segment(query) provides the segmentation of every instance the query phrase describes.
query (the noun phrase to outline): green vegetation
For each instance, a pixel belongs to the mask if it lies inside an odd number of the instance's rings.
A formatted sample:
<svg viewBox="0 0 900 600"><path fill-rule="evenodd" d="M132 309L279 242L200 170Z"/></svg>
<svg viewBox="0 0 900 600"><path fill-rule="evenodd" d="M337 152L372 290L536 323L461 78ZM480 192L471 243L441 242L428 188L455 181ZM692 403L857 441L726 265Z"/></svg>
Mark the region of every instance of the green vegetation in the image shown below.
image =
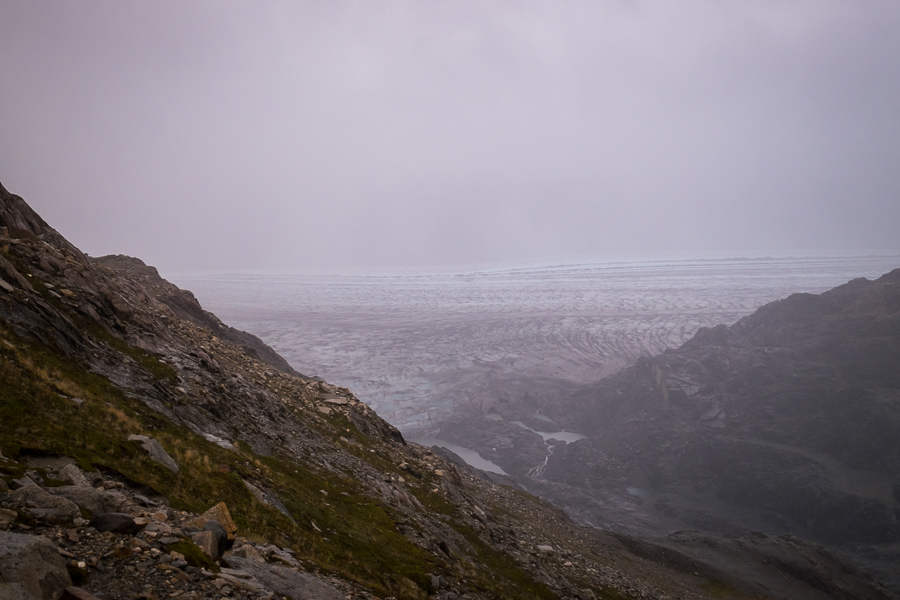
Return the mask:
<svg viewBox="0 0 900 600"><path fill-rule="evenodd" d="M185 556L184 560L191 566L199 568L205 568L210 571L215 572L219 572L219 567L205 555L201 549L192 542L188 540L181 540L168 547L169 552L178 552Z"/></svg>
<svg viewBox="0 0 900 600"><path fill-rule="evenodd" d="M293 548L296 557L322 570L359 583L378 595L409 599L425 598L431 585L430 574L440 570L437 559L401 534L396 524L406 520L389 506L366 495L353 473L335 473L299 463L286 456L259 456L247 444L237 443L237 451L225 450L152 410L54 345L56 332L36 332L46 343L21 337L0 319L0 451L11 457L30 452L71 456L83 470L105 469L164 494L174 508L200 513L219 502L225 502L243 537ZM294 414L327 438L384 474L395 474L409 480L409 491L427 508L451 523L456 507L433 489L441 484L433 474L400 469L381 444L361 432L339 409L326 416L295 409ZM553 598L552 592L526 575L512 559L490 548L469 527L453 524L478 555L461 558L474 587L500 597ZM133 361L156 380L178 385L177 372L154 354L132 346L92 316L82 313L36 277L28 278L43 300L67 316L82 335L119 353L124 361ZM181 467L177 475L150 459L138 444L126 440L131 433L154 436ZM278 496L292 517L258 501L244 484L245 479L264 486ZM195 566L214 567L192 543L183 541L173 547ZM9 480L25 474L17 463L0 463L0 477ZM29 272L13 253L4 253L23 275ZM49 485L61 485L39 470Z"/></svg>
<svg viewBox="0 0 900 600"><path fill-rule="evenodd" d="M458 522L452 522L452 527L465 538L477 552L478 567L470 574L475 581L472 587L478 590L491 593L502 598L510 597L523 598L556 599L556 595L544 585L535 581L522 571L511 557L494 550L479 538L475 531L469 527ZM512 589L513 595L509 596Z"/></svg>
<svg viewBox="0 0 900 600"><path fill-rule="evenodd" d="M434 559L400 534L386 507L358 493L358 483L348 476L321 475L285 458L257 456L243 444L236 453L216 446L184 427L177 426L126 395L104 378L90 373L76 363L16 336L8 326L0 322L0 448L5 455L14 457L24 450L73 456L83 469L108 468L167 495L173 507L200 513L220 501L225 501L242 535L293 548L299 558L314 562L319 568L359 582L380 594L408 598L422 598L427 581L426 574L434 570ZM138 444L126 441L132 433L144 433L156 437L180 466L177 476L150 459ZM264 481L278 495L294 517L295 523L274 508L257 502L241 479ZM81 407L71 400L74 396L86 401ZM23 474L7 471L7 479Z"/></svg>
<svg viewBox="0 0 900 600"><path fill-rule="evenodd" d="M758 596L751 596L741 592L729 584L716 579L711 579L700 585L702 590L714 598L741 600L758 600Z"/></svg>

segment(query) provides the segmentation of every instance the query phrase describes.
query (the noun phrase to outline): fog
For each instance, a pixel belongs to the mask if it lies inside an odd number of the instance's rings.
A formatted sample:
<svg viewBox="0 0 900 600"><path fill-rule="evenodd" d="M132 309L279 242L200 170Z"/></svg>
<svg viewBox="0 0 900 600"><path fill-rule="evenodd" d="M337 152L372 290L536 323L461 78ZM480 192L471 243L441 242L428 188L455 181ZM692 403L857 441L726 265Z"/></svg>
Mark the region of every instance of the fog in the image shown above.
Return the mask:
<svg viewBox="0 0 900 600"><path fill-rule="evenodd" d="M202 270L387 268L642 256L785 256L898 251L900 224L900 4L885 1L695 2L165 2L4 2L0 7L0 180L89 255L124 253L139 256L165 273Z"/></svg>

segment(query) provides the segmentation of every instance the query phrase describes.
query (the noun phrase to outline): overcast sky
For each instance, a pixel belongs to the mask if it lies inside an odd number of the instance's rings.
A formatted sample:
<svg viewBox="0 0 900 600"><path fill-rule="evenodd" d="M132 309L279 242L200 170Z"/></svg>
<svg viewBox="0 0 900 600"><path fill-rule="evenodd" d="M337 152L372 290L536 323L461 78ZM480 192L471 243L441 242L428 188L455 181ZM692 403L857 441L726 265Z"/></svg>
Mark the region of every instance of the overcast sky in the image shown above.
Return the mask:
<svg viewBox="0 0 900 600"><path fill-rule="evenodd" d="M630 256L760 256L900 250L900 1L852 0L507 1L149 1L142 2L1 0L0 5L0 183L23 197L66 237L89 254L125 253L138 256L167 273L211 269L330 269L576 260Z"/></svg>

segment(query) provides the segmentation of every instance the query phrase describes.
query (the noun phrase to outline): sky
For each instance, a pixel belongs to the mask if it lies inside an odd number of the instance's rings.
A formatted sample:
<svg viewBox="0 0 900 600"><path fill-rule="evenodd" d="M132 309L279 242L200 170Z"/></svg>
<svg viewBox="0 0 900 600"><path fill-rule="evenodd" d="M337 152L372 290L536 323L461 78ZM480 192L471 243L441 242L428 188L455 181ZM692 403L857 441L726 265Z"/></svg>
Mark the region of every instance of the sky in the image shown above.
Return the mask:
<svg viewBox="0 0 900 600"><path fill-rule="evenodd" d="M120 253L138 256L166 273L211 270L332 270L585 260L635 256L756 257L900 251L900 3L892 0L468 1L144 1L0 0L0 183L29 202L51 225L91 256Z"/></svg>

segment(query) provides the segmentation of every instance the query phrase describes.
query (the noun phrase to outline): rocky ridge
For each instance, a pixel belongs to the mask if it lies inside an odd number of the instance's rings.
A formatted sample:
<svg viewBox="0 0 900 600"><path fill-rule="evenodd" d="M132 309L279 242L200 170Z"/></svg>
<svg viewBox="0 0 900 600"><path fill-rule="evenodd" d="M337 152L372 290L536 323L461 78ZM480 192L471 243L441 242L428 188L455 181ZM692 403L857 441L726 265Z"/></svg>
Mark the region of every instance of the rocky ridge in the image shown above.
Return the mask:
<svg viewBox="0 0 900 600"><path fill-rule="evenodd" d="M62 593L81 598L219 598L389 598L695 598L714 597L825 598L830 588L854 598L890 598L878 583L812 544L763 539L788 555L759 574L715 567L716 559L696 559L669 547L678 541L646 541L579 526L554 507L424 447L411 444L346 389L291 373L263 360L266 351L249 352L242 336L233 336L138 261L123 258L91 260L65 241L21 200L0 187L0 451L0 502L3 506L0 549L34 547L44 566L49 543L66 564L55 584L33 587L12 558L23 552L0 552L0 583L4 597L56 599ZM763 553L763 544L740 540L717 557ZM306 582L308 591L280 586L285 580Z"/></svg>

